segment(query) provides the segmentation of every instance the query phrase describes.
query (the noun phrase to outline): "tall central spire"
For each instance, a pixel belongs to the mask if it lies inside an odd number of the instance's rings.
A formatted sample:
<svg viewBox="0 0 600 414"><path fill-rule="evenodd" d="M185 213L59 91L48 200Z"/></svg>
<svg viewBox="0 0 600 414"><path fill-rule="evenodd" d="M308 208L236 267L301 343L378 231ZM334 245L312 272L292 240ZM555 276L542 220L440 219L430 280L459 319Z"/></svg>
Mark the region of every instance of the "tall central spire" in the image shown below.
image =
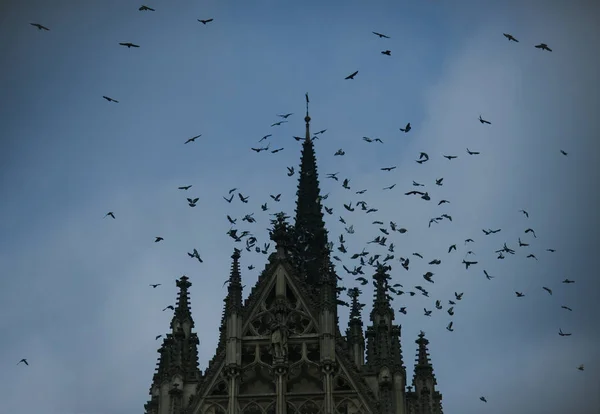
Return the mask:
<svg viewBox="0 0 600 414"><path fill-rule="evenodd" d="M310 117L308 111L309 98L306 93L307 112L305 117L306 133L302 151L297 194L297 201L295 223L295 230L299 251L300 261L308 283L313 286L317 286L321 280L319 274L324 262L328 260L327 233L324 225L314 146L310 136Z"/></svg>

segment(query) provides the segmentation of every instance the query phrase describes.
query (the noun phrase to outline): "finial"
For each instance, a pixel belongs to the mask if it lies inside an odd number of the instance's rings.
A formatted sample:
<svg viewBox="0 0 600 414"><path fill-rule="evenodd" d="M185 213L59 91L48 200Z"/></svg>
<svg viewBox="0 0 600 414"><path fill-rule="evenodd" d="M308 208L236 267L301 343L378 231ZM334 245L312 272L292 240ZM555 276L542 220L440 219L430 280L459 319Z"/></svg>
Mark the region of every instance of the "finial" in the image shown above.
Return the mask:
<svg viewBox="0 0 600 414"><path fill-rule="evenodd" d="M234 252L231 257L234 261L237 261L241 256L241 250L236 248L234 248Z"/></svg>
<svg viewBox="0 0 600 414"><path fill-rule="evenodd" d="M311 119L309 115L309 108L308 106L309 102L309 98L308 93L305 94L306 100L306 112L305 121L307 124L309 123Z"/></svg>
<svg viewBox="0 0 600 414"><path fill-rule="evenodd" d="M274 213L275 219L270 220L273 227L270 231L270 237L276 244L277 251L279 256L282 257L289 245L290 231L289 226L287 222L287 217L284 212L280 212L275 214Z"/></svg>

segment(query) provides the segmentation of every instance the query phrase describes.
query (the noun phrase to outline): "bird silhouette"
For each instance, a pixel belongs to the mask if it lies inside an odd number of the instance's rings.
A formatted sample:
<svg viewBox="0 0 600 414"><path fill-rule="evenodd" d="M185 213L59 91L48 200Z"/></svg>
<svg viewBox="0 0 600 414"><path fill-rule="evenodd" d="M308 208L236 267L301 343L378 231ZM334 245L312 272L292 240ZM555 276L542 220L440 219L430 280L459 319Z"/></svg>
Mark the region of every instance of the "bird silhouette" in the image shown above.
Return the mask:
<svg viewBox="0 0 600 414"><path fill-rule="evenodd" d="M129 42L122 42L118 44L126 47L129 48L133 47L135 48L139 48L140 46L136 44Z"/></svg>
<svg viewBox="0 0 600 414"><path fill-rule="evenodd" d="M155 288L161 285L160 283L158 284L151 284L148 286L152 286L150 287Z"/></svg>
<svg viewBox="0 0 600 414"><path fill-rule="evenodd" d="M119 101L107 96L103 96L103 98L109 102L118 103L119 103Z"/></svg>
<svg viewBox="0 0 600 414"><path fill-rule="evenodd" d="M548 47L548 45L544 43L540 43L540 44L534 46L534 47L539 49L549 51L547 52L552 52L552 49Z"/></svg>
<svg viewBox="0 0 600 414"><path fill-rule="evenodd" d="M156 10L145 5L143 5L137 10L142 11L154 11Z"/></svg>
<svg viewBox="0 0 600 414"><path fill-rule="evenodd" d="M18 366L21 363L23 363L28 366L29 364L27 360L27 359L24 358L20 360L17 364Z"/></svg>
<svg viewBox="0 0 600 414"><path fill-rule="evenodd" d="M358 71L356 71L346 77L345 78L346 80L350 79L354 79L354 78L358 73Z"/></svg>
<svg viewBox="0 0 600 414"><path fill-rule="evenodd" d="M204 19L206 20L198 19L197 18L198 22L199 22L205 25L208 23L212 22L215 19L211 18L209 19Z"/></svg>
<svg viewBox="0 0 600 414"><path fill-rule="evenodd" d="M381 54L389 56L391 56L391 51L389 50L384 50L386 51L381 51Z"/></svg>
<svg viewBox="0 0 600 414"><path fill-rule="evenodd" d="M155 237L155 243L158 242L165 240L162 238L164 237Z"/></svg>
<svg viewBox="0 0 600 414"><path fill-rule="evenodd" d="M479 120L482 125L483 124L487 124L491 125L491 122L488 121L482 118L481 114L479 117Z"/></svg>
<svg viewBox="0 0 600 414"><path fill-rule="evenodd" d="M518 42L520 42L515 38L511 35L512 34L503 33L503 34L509 41Z"/></svg>
<svg viewBox="0 0 600 414"><path fill-rule="evenodd" d="M29 24L39 29L40 30L42 30L49 31L50 29L38 23L31 23Z"/></svg>
<svg viewBox="0 0 600 414"><path fill-rule="evenodd" d="M411 126L410 121L409 124L408 122L404 128L400 128L400 131L407 133L411 130Z"/></svg>
<svg viewBox="0 0 600 414"><path fill-rule="evenodd" d="M385 38L389 39L390 37L386 35L376 32L371 32L376 35L380 38Z"/></svg>
<svg viewBox="0 0 600 414"><path fill-rule="evenodd" d="M115 216L113 212L108 212L104 217L110 216L111 217L114 219L115 219Z"/></svg>
<svg viewBox="0 0 600 414"><path fill-rule="evenodd" d="M202 136L202 134L198 134L200 135L197 135L188 139L183 143L186 144L193 142L198 138Z"/></svg>

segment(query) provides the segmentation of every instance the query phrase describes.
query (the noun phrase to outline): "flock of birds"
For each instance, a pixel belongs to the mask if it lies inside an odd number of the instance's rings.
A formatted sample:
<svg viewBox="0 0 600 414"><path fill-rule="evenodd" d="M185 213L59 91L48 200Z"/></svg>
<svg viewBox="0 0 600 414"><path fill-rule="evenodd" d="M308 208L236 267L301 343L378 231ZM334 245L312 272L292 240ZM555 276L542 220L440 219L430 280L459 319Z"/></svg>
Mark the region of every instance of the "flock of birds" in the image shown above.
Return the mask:
<svg viewBox="0 0 600 414"><path fill-rule="evenodd" d="M365 201L357 199L341 205L339 209L346 214L360 212L374 217L372 222L377 235L370 240L362 250L350 253L347 249L347 240L355 233L353 224L340 214L338 219L344 226L345 232L338 235L336 244L330 241L328 246L334 260L340 263L345 272L362 286L369 284L366 268L386 266L397 260L407 272L415 261L426 261L431 270L422 275L423 284L404 287L401 283L387 284L388 296L392 301L394 295L423 296L430 299L430 294L425 286L434 284L436 274L433 270L442 263L442 256L432 257L417 251L398 255L394 241L395 234L405 234L408 230L394 222L375 217L378 209ZM270 243L259 244L258 240L250 230L240 230L239 225L243 223L256 223L254 212L237 218L225 215L230 227L227 233L235 243L244 243L246 250L267 255L270 248ZM498 241L498 249L493 251L499 261L522 252L527 259L538 260L537 256L526 249L538 239L534 229L525 225L522 236L513 241ZM463 299L464 292L455 292L451 298L433 299L430 305L423 308L423 315L431 317L434 311L444 311L454 317L456 304ZM414 189L406 192L405 196L417 196L425 202L430 202L435 195L435 189L444 185L444 177L438 177L432 187L416 181L412 182ZM461 261L466 270L477 269L490 281L494 278L478 260L473 259L475 252L464 247L466 251ZM326 180L334 181L343 188L359 196L368 190L351 188L351 178L339 177L339 172L325 174ZM250 197L232 187L223 198L226 203L230 204L236 201L248 205ZM249 148L256 153L267 152L275 154L285 149L281 147L272 149L269 141L265 146L257 146ZM428 228L443 221L452 221L452 216L445 212L429 219ZM277 114L279 119L271 125L271 129L286 124L293 113ZM320 196L319 202L327 215L334 215L335 208L324 204L328 198L327 194ZM502 229L483 228L483 237L495 237ZM429 154L421 151L415 162L422 165L430 160ZM199 251L195 248L186 255L203 264ZM359 286L347 290L348 297L357 298L361 293ZM384 144L381 139L364 136L362 140L369 144L374 143ZM458 254L458 248L456 243L449 246L446 254L451 256ZM189 207L194 208L199 201L199 197L186 197ZM184 140L183 144L192 144L203 135L199 134ZM140 45L129 42L120 42L120 46L139 49ZM317 140L328 130L324 129L312 134L311 140ZM544 42L533 46L544 51L553 52ZM270 194L270 200L276 203L281 201L282 194ZM478 121L483 125L491 126L492 122L479 115ZM408 121L400 131L406 134L413 129ZM520 42L515 37L507 33L502 33L509 42ZM296 174L294 166L288 166L286 176L291 177ZM459 157L454 154L440 154L451 162ZM29 23L40 30L49 31L48 27L38 23ZM462 242L469 247L475 244L474 238L467 238ZM356 70L343 79L354 80L360 71ZM268 202L259 202L262 212L269 211ZM188 184L177 188L187 193L194 185ZM274 135L268 133L258 140L259 145ZM549 295L553 295L553 289L547 286L539 286ZM515 298L526 297L526 292L515 290ZM466 148L467 156L476 156L481 153ZM387 35L377 32L371 32L381 39L391 39ZM393 171L397 166L385 166L380 169L385 172ZM450 200L440 199L436 201L438 206L449 204ZM106 96L102 96L109 103L120 103L116 99ZM454 321L450 321L445 329L454 332ZM381 189L388 192L397 187L395 183ZM112 210L104 216L116 220L117 216ZM143 5L138 10L155 12L153 8ZM213 22L211 18L197 20L204 25ZM340 148L333 156L345 156L345 150ZM519 210L525 220L529 218L529 211ZM572 334L559 329L558 336L568 336ZM381 50L382 55L391 56L391 49ZM565 278L562 282L565 286L576 282ZM404 306L397 311L406 315L408 307ZM154 242L164 242L164 237L156 236ZM562 309L570 312L573 308L561 304ZM295 141L304 141L304 137L294 136ZM24 358L18 362L29 366L28 361ZM546 253L555 253L555 249L546 248ZM174 310L174 306L170 305L162 310ZM481 395L480 400L487 403L487 398ZM149 286L156 288L162 284L156 283ZM560 153L566 157L568 153L561 149ZM585 366L581 365L577 369L583 371ZM255 267L250 265L247 269L251 270ZM308 106L309 99L307 93L306 100Z"/></svg>

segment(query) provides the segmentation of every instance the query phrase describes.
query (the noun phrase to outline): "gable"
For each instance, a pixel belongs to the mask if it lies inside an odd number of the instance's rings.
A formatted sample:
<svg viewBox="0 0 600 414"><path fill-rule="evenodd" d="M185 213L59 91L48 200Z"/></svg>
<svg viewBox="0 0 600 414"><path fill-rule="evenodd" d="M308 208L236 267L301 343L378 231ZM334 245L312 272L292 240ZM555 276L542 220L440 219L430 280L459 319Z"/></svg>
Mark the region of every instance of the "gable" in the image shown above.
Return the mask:
<svg viewBox="0 0 600 414"><path fill-rule="evenodd" d="M260 297L256 299L243 322L242 337L263 337L269 335L271 323L275 320L275 311L284 309L286 316L286 322L291 336L318 334L318 325L316 317L312 313L310 307L300 291L297 280L291 276L289 270L280 262L262 282L265 284L259 293Z"/></svg>

